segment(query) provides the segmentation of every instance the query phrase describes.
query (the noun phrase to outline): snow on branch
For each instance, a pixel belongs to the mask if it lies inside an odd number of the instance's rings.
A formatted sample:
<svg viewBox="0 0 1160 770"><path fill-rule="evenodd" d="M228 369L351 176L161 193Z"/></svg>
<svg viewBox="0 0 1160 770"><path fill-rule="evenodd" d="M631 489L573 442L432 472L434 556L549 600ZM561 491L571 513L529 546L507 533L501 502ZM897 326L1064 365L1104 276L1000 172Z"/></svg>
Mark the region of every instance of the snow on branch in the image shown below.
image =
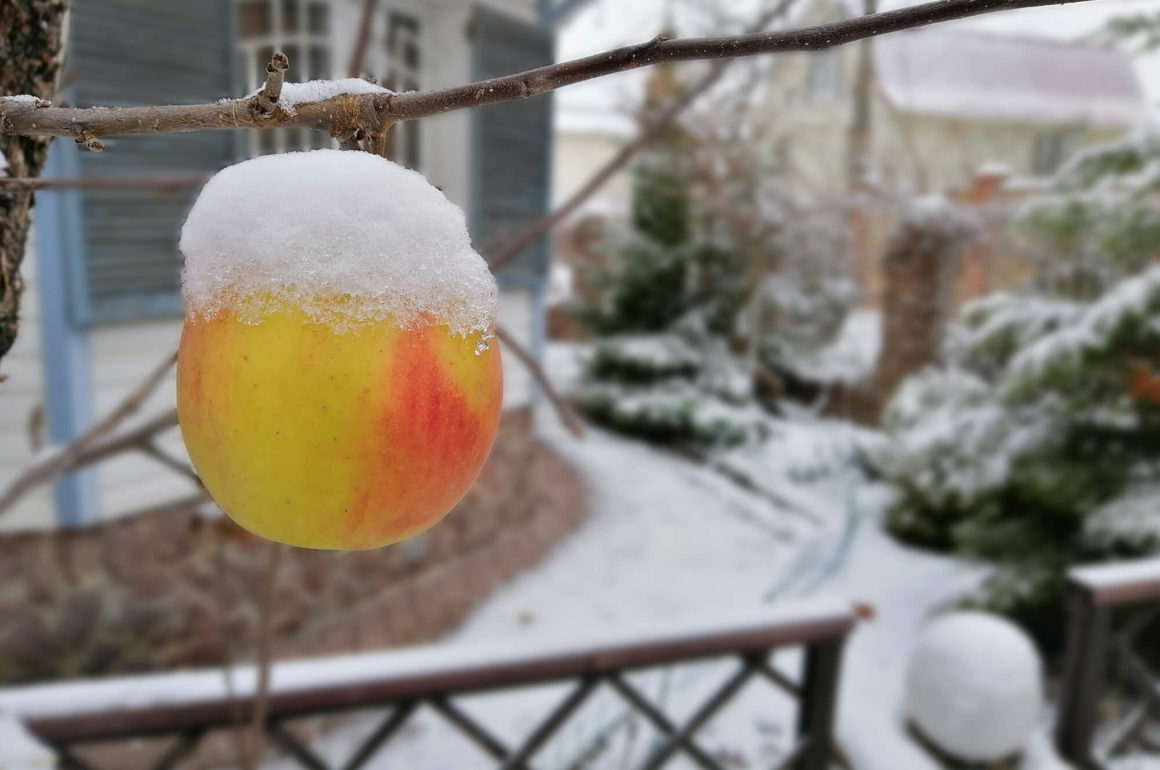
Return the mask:
<svg viewBox="0 0 1160 770"><path fill-rule="evenodd" d="M445 89L399 93L344 90L316 101L303 103L288 111L280 101L283 71L271 62L265 87L252 96L209 104L85 109L49 107L22 99L0 98L0 133L12 135L70 137L94 150L103 149L100 136L295 126L312 128L340 136L362 131L379 135L393 122L420 118L450 111L527 98L590 79L658 63L731 58L780 52L820 50L878 35L986 13L1091 0L936 0L919 5L806 28L725 36L678 39L656 38L648 42L506 76Z"/></svg>

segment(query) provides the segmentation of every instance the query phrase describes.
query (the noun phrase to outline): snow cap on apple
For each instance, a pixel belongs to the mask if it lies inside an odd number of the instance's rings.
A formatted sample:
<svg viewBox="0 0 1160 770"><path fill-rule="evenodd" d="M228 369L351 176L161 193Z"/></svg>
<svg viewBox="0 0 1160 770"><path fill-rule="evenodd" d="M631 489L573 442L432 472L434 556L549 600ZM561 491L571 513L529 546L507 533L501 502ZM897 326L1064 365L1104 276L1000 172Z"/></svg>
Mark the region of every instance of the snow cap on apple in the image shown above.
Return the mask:
<svg viewBox="0 0 1160 770"><path fill-rule="evenodd" d="M179 247L186 260L181 280L187 311L198 317L209 317L227 307L244 311L255 322L284 302L291 302L313 319L323 322L379 320L390 317L407 326L426 316L439 317L453 334L487 333L496 313L497 285L483 258L472 249L463 212L420 174L375 155L353 151L319 150L262 156L223 169L205 184L182 229Z"/></svg>
<svg viewBox="0 0 1160 770"><path fill-rule="evenodd" d="M270 539L301 546L338 549L373 548L403 539L434 525L462 497L485 461L498 425L503 382L498 350L491 340L498 294L494 278L470 242L463 212L419 174L368 153L324 150L259 157L224 169L206 184L189 214L180 238L186 318L178 358L178 409L183 438L193 462L213 499L241 526Z"/></svg>

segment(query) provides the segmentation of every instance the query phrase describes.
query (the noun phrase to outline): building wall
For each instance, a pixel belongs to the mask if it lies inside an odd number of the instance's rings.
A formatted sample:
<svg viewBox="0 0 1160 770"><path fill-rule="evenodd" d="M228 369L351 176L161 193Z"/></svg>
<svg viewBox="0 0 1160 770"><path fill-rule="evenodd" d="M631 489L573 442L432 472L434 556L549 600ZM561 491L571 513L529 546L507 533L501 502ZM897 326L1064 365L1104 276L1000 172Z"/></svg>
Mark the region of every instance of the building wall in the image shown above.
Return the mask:
<svg viewBox="0 0 1160 770"><path fill-rule="evenodd" d="M0 373L8 378L0 385L0 486L5 484L36 457L38 447L44 440L43 418L44 378L38 285L39 278L32 244L21 268L25 279L25 291L22 304L20 333L13 347L0 363ZM0 531L24 528L41 522L52 511L53 500L50 488L42 488L32 493L0 519Z"/></svg>
<svg viewBox="0 0 1160 770"><path fill-rule="evenodd" d="M1066 131L1069 136L1065 155L1083 148L1122 137L1128 129L1103 127L1064 127L1046 124L1015 123L963 118L899 113L881 99L875 99L873 112L874 128L873 157L880 159L877 165L879 181L888 188L926 192L947 192L966 188L985 165L999 164L1016 177L1036 176L1034 164L1037 139L1056 132Z"/></svg>
<svg viewBox="0 0 1160 770"><path fill-rule="evenodd" d="M626 141L625 137L608 133L584 132L559 132L554 135L552 196L553 206L558 206L569 198L624 146ZM603 215L624 216L628 213L631 200L631 172L626 168L615 173L591 199L582 207L582 211Z"/></svg>
<svg viewBox="0 0 1160 770"><path fill-rule="evenodd" d="M1007 122L971 117L952 117L899 112L872 86L870 130L872 137L870 151L872 181L888 190L909 193L947 193L967 188L983 165L1002 164L1016 177L1033 176L1036 138L1060 130L1068 133L1064 156L1082 148L1122 137L1128 129ZM781 54L774 61L765 103L768 120L774 128L769 153L784 168L789 183L803 191L828 192L847 190L849 133L852 121L860 45L872 45L874 41L864 41L824 52ZM826 1L814 3L800 23L811 25L839 20L846 14L839 4ZM837 81L833 89L816 88L810 74L826 56L836 60Z"/></svg>

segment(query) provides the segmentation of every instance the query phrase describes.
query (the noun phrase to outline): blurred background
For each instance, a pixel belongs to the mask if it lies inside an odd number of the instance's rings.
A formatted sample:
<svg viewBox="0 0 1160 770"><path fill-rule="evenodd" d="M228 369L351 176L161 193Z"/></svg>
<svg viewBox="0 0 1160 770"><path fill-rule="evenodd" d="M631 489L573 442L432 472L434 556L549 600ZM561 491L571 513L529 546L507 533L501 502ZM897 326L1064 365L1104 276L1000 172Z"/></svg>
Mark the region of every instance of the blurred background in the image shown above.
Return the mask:
<svg viewBox="0 0 1160 770"><path fill-rule="evenodd" d="M553 384L548 390L505 348L505 412L493 455L464 502L431 532L378 552L287 551L276 574L265 566L265 545L221 516L190 467L175 424L172 358L181 329L179 225L202 182L241 157L334 145L308 128L108 138L102 154L65 140L51 143L23 269L26 287L19 338L0 364L0 737L0 768L337 766L354 756L372 768L546 767L882 768L1160 769L1160 559L1160 267L1160 0L1096 0L917 28L821 51L644 68L568 87L548 96L397 124L388 137L388 157L421 172L466 211L476 247L491 259L552 211L564 215L514 259L497 266L501 322ZM205 102L257 91L274 50L288 54L290 82L366 75L397 91L455 86L648 40L820 25L910 4L883 0L213 0L73 0L57 103L85 107ZM483 740L437 701L377 738L383 704L427 703L358 692L360 677L406 668L382 651L424 644L419 664L452 680L460 654L530 661L552 644L589 638L639 646L647 669L630 680L659 713L605 687L570 710L522 758L508 750L557 708L560 686L462 698L469 723L486 723ZM187 714L180 730L146 725L149 706L244 695L254 672L220 673L265 657L296 661L295 687L326 686L332 699L251 756ZM671 625L715 637L717 660L676 667L659 651ZM771 624L772 673L735 634L737 617ZM755 681L718 691L737 653ZM817 624L841 626L831 648Z"/></svg>

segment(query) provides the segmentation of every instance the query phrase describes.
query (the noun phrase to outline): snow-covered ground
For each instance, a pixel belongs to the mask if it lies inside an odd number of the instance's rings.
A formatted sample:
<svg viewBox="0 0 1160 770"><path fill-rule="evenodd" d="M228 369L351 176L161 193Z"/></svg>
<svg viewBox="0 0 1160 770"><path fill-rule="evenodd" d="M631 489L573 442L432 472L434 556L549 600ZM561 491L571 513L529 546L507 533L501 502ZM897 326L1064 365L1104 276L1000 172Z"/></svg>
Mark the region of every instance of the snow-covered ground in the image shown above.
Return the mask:
<svg viewBox="0 0 1160 770"><path fill-rule="evenodd" d="M904 548L885 534L880 519L890 493L862 476L855 461L857 447L878 439L874 433L802 413L770 421L768 442L717 454L704 464L594 428L579 442L564 431L548 409L536 415L540 436L575 467L587 484L589 516L578 530L564 539L541 564L500 588L440 645L411 655L434 657L498 648L511 655L544 643L719 615L773 614L775 606L827 597L860 604L866 617L853 634L844 657L836 736L854 770L935 770L936 762L908 738L902 719L905 667L911 649L930 614L978 583L982 569L961 561ZM638 765L655 744L657 733L606 688L593 696L534 760L540 770L624 770ZM728 768L778 767L792 743L795 704L763 681L753 681L697 734L697 742ZM367 766L375 770L470 770L495 764L425 706ZM568 691L568 684L457 699L458 704L508 745L517 745ZM709 662L633 674L630 679L679 725L733 672L735 662ZM313 749L339 767L384 717L381 711L341 720L314 719ZM0 706L19 713L53 708L53 687L0 693ZM1020 770L1064 770L1041 732L1025 753ZM104 683L121 689L117 702L157 699L156 684L141 680ZM566 383L575 377L574 349L553 345L549 368ZM274 687L290 685L328 663L303 661L275 671ZM197 681L170 684L164 698L195 696L195 685L221 689L223 682L190 673ZM360 676L358 665L399 666L414 658L396 655L347 661L344 676ZM800 664L800 651L789 650L777 654L773 663L793 676ZM1143 760L1118 765L1126 770L1152 770ZM288 760L270 760L267 770L297 767ZM665 768L692 767L676 757Z"/></svg>
<svg viewBox="0 0 1160 770"><path fill-rule="evenodd" d="M958 561L905 549L884 534L878 520L887 498L886 491L866 482L851 461L853 447L874 437L853 427L803 415L774 424L774 439L759 449L734 451L716 459L723 468L760 486L758 492L745 491L719 471L594 428L583 441L573 440L546 410L537 420L543 438L577 468L588 486L590 517L543 562L495 592L446 643L455 644L504 640L518 646L548 636L582 633L725 610L754 611L806 596L837 596L870 606L874 613L856 630L845 659L839 715L838 739L857 770L927 770L936 764L906 737L900 719L904 666L910 647L930 612L976 584L982 572ZM656 735L611 692L599 692L539 757L539 767L617 770L646 755ZM730 707L697 734L701 745L738 767L774 767L792 741L793 704L762 682L753 682ZM370 765L378 770L408 767L457 770L491 766L477 748L442 724L437 714L421 711ZM504 740L515 745L566 692L565 686L465 698L461 705ZM637 683L679 722L732 670L732 662L709 663L638 675ZM332 762L347 756L380 717L376 715L323 734L314 747ZM574 370L571 349L555 346L550 367L566 381ZM775 659L790 672L798 663L798 654L788 650ZM1046 770L1050 765L1038 760L1028 770ZM689 767L678 759L665 767Z"/></svg>

